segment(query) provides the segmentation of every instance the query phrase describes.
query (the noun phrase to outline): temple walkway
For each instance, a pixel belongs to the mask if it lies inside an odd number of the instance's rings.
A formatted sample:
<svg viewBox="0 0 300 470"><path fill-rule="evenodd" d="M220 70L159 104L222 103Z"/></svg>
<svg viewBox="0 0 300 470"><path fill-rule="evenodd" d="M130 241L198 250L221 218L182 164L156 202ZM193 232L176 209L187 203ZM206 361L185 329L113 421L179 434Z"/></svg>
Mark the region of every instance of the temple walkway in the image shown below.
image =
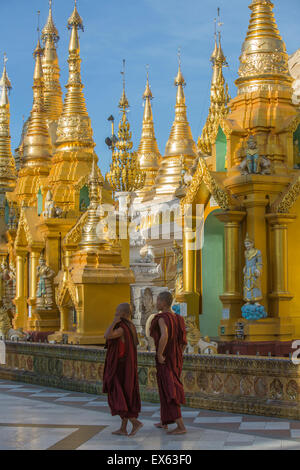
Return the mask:
<svg viewBox="0 0 300 470"><path fill-rule="evenodd" d="M111 416L104 397L19 383L0 380L0 450L116 450L148 449L153 450L191 450L195 449L220 450L253 450L300 449L300 421L293 421L245 415L231 414L203 410L183 409L183 415L189 432L184 436L168 436L164 431L156 430L152 425L159 420L159 407L155 404L144 403L141 418L145 427L133 438L112 436L111 432L118 428L119 419Z"/></svg>

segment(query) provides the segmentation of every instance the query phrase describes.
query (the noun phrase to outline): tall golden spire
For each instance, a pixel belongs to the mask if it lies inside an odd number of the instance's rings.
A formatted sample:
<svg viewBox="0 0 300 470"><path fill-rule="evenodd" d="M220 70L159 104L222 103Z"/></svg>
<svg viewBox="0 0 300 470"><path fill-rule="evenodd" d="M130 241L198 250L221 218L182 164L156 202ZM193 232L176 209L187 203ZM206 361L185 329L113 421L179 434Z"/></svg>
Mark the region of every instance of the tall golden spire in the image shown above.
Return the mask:
<svg viewBox="0 0 300 470"><path fill-rule="evenodd" d="M178 72L174 83L177 88L177 92L175 110L175 119L171 131L169 139L166 145L165 153L156 180L155 185L156 197L163 196L172 195L181 184L182 178L183 161L186 169L192 166L197 155L197 150L187 118L184 90L186 83L182 74L181 67L181 58L179 52L179 61Z"/></svg>
<svg viewBox="0 0 300 470"><path fill-rule="evenodd" d="M280 35L274 17L273 10L274 4L269 0L252 0L250 8L252 12L247 34L246 39L243 45L240 59L239 78L236 82L239 94L255 91L262 90L268 91L277 89L290 91L292 80L289 73L288 64L288 57L285 44Z"/></svg>
<svg viewBox="0 0 300 470"><path fill-rule="evenodd" d="M153 97L149 82L149 73L147 70L147 79L146 88L143 97L145 102L144 111L142 133L139 147L137 152L141 170L145 171L146 175L145 184L143 188L138 192L138 196L141 197L147 193L154 184L158 171L161 160L161 156L158 147L155 135L151 101Z"/></svg>
<svg viewBox="0 0 300 470"><path fill-rule="evenodd" d="M118 141L116 142L112 157L112 162L110 166L110 170L107 175L107 179L112 187L114 192L134 192L142 189L145 183L146 173L142 172L139 163L137 153L131 151L133 146L132 140L132 135L129 122L127 118L127 112L129 107L129 103L126 95L125 86L125 59L123 62L123 90L119 105L122 115L119 125L118 136Z"/></svg>
<svg viewBox="0 0 300 470"><path fill-rule="evenodd" d="M37 46L33 54L35 61L33 92L33 105L30 117L29 125L24 140L23 169L30 168L36 168L41 173L47 174L49 171L52 154L52 146L46 120L46 114L44 104L44 84L42 62L43 49L41 47L39 38L38 41Z"/></svg>
<svg viewBox="0 0 300 470"><path fill-rule="evenodd" d="M83 22L77 10L77 2L75 2L74 10L68 21L68 27L71 31L69 47L69 56L68 60L69 66L69 80L66 86L67 90L63 110L58 123L57 136L57 142L58 150L64 149L65 144L94 147L93 134L90 119L88 115L84 96L82 91L84 87L81 81L81 68L80 47L78 33L79 28L84 32Z"/></svg>
<svg viewBox="0 0 300 470"><path fill-rule="evenodd" d="M60 72L56 48L56 45L59 40L59 36L52 17L52 0L49 0L49 15L45 27L43 28L41 38L44 44L44 52L42 60L44 79L44 95L45 109L48 122L57 121L61 114L63 106L61 85L60 84Z"/></svg>
<svg viewBox="0 0 300 470"><path fill-rule="evenodd" d="M8 96L8 92L11 88L11 84L6 71L6 63L7 59L5 54L4 56L4 62L3 73L0 82L1 93L0 106L0 182L0 192L3 196L6 191L11 191L14 189L16 177L16 173L14 159L11 150L10 123L10 108Z"/></svg>
<svg viewBox="0 0 300 470"><path fill-rule="evenodd" d="M222 49L221 40L221 31L215 31L215 47L211 59L213 70L210 98L210 106L208 116L200 138L198 140L198 149L205 155L212 155L212 146L215 141L220 123L222 118L226 117L229 111L227 106L230 100L228 89L228 86L225 82L223 74L223 67L228 65ZM221 25L219 17L218 25Z"/></svg>

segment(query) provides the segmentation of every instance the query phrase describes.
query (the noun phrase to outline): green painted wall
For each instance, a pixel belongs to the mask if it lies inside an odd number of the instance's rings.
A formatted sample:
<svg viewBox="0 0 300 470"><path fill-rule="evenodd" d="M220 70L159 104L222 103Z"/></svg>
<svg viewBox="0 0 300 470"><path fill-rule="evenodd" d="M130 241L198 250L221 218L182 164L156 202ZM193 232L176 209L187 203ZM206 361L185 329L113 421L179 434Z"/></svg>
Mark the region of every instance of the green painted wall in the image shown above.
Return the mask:
<svg viewBox="0 0 300 470"><path fill-rule="evenodd" d="M293 139L294 145L297 140L298 142L298 150L299 148L298 154L298 158L296 157L295 165L297 169L298 168L300 167L300 157L299 159L300 151L300 126L299 125L295 133L294 134Z"/></svg>
<svg viewBox="0 0 300 470"><path fill-rule="evenodd" d="M226 136L220 126L219 129L216 140L216 171L223 171L225 170L225 166L227 149L227 143Z"/></svg>
<svg viewBox="0 0 300 470"><path fill-rule="evenodd" d="M10 213L9 215L10 210L9 209L9 205L7 200L5 200L5 223L8 224L9 222L9 217Z"/></svg>
<svg viewBox="0 0 300 470"><path fill-rule="evenodd" d="M88 188L86 185L81 188L80 193L79 205L80 209L81 212L85 212L85 211L89 206L90 205L89 192Z"/></svg>
<svg viewBox="0 0 300 470"><path fill-rule="evenodd" d="M208 216L205 224L204 233L204 244L202 254L202 286L203 290L202 307L202 315L200 315L200 329L203 336L218 337L218 329L222 316L222 304L219 297L224 291L223 279L224 271L224 225L213 215L217 213L216 210Z"/></svg>
<svg viewBox="0 0 300 470"><path fill-rule="evenodd" d="M38 215L39 217L42 214L43 210L43 198L42 194L41 189L39 189L37 197Z"/></svg>

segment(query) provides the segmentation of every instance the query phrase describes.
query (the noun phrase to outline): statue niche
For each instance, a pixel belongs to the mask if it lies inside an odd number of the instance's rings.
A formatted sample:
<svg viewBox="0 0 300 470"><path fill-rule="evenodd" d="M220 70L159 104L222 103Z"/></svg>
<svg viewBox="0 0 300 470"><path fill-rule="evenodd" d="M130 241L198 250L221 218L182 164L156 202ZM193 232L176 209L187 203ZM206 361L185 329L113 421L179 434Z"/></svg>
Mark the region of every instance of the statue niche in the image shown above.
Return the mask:
<svg viewBox="0 0 300 470"><path fill-rule="evenodd" d="M265 175L271 175L271 164L270 160L266 157L260 155L257 142L255 136L250 136L250 137L247 143L246 156L240 165L239 169L242 175L256 174Z"/></svg>
<svg viewBox="0 0 300 470"><path fill-rule="evenodd" d="M37 291L37 296L36 294L37 300L36 304L37 308L37 311L49 310L53 309L54 305L54 291L53 280L55 276L55 272L47 265L45 259L43 255L41 255L39 265L37 271L38 282Z"/></svg>
<svg viewBox="0 0 300 470"><path fill-rule="evenodd" d="M264 307L258 302L262 300L261 282L262 268L263 268L262 261L262 256L260 251L254 247L254 243L247 235L245 242L245 249L246 247L245 255L246 263L243 271L244 277L244 300L246 303L242 308L242 317L248 320L258 320L262 318L266 318L267 314Z"/></svg>
<svg viewBox="0 0 300 470"><path fill-rule="evenodd" d="M11 318L13 318L15 311L15 306L13 302L16 295L16 269L13 263L8 264L7 261L4 261L1 266L2 294L2 300L4 308L8 311Z"/></svg>
<svg viewBox="0 0 300 470"><path fill-rule="evenodd" d="M49 190L47 193L45 203L45 209L43 213L43 217L46 219L53 218L58 218L62 216L62 209L56 206L55 205L51 191Z"/></svg>

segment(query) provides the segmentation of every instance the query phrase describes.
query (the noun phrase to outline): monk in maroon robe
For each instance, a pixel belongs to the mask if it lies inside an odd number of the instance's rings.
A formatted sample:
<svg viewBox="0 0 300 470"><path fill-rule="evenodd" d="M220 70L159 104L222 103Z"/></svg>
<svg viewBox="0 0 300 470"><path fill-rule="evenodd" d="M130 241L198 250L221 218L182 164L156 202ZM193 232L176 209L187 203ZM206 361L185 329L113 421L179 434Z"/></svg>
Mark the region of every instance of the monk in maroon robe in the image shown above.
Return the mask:
<svg viewBox="0 0 300 470"><path fill-rule="evenodd" d="M114 320L104 335L107 341L107 352L104 371L103 386L103 392L108 394L108 402L113 416L119 415L122 421L120 429L112 434L119 435L128 435L127 430L128 419L132 425L130 436L135 435L143 425L138 419L141 408L141 404L139 388L137 364L137 352L138 340L136 330L134 325L131 321L131 309L129 304L120 304L117 308Z"/></svg>
<svg viewBox="0 0 300 470"><path fill-rule="evenodd" d="M186 337L185 323L183 318L175 314L171 309L173 299L170 292L164 292L158 295L157 304L157 308L160 313L155 316L151 323L150 334L154 340L156 348L156 358L157 380L160 398L161 408L161 422L154 426L160 428L167 429L170 424L176 423L178 427L174 430L169 432L169 434L183 434L187 432L183 422L180 405L185 403L184 389L180 379L183 365L183 353L187 344Z"/></svg>

